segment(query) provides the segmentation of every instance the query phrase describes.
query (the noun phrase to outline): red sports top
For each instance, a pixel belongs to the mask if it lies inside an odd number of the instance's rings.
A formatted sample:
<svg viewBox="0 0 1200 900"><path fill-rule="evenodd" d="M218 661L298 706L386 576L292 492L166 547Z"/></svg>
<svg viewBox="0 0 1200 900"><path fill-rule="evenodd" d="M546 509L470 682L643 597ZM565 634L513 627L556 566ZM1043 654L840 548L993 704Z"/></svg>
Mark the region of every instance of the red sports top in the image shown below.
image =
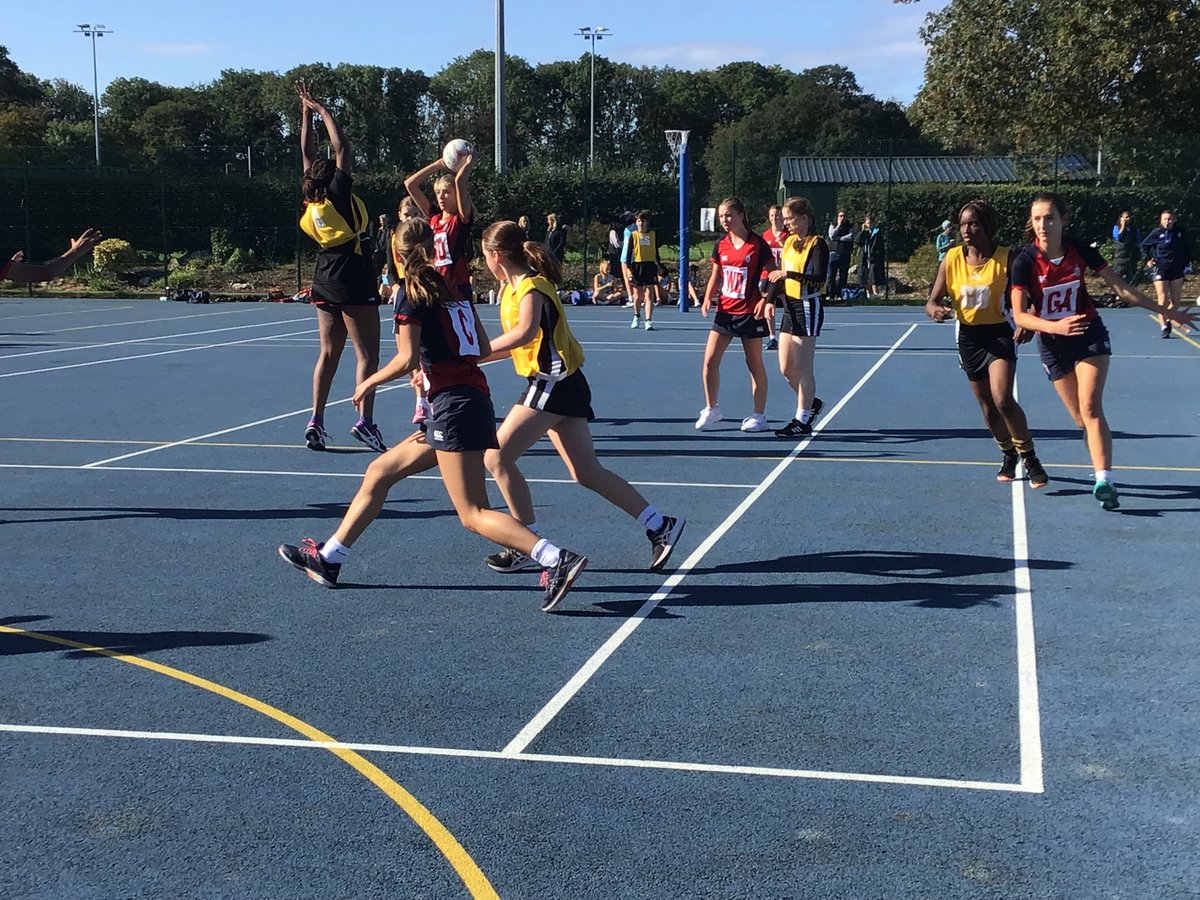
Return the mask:
<svg viewBox="0 0 1200 900"><path fill-rule="evenodd" d="M715 244L711 258L715 270L719 272L720 286L716 310L733 315L744 315L753 313L755 306L761 298L759 281L767 276L773 264L773 255L770 247L762 238L750 232L741 247L735 248L732 242L732 236L727 234Z"/></svg>
<svg viewBox="0 0 1200 900"><path fill-rule="evenodd" d="M470 273L468 263L470 252L470 227L473 222L463 219L457 214L451 215L438 211L430 219L430 225L434 235L435 267L455 293L464 298L469 297Z"/></svg>
<svg viewBox="0 0 1200 900"><path fill-rule="evenodd" d="M1035 244L1027 244L1013 260L1010 269L1013 286L1023 288L1028 292L1031 304L1041 318L1056 321L1079 313L1090 320L1098 317L1098 311L1086 288L1084 274L1088 268L1097 273L1107 267L1107 263L1094 248L1070 238L1063 237L1064 255L1056 264Z"/></svg>

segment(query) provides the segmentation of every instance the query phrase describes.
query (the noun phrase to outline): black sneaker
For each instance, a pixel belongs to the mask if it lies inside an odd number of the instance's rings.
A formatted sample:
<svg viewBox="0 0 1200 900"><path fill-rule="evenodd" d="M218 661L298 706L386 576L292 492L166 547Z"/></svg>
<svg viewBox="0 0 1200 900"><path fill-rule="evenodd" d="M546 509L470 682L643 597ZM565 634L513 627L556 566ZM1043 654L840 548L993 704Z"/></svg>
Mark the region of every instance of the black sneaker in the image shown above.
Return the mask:
<svg viewBox="0 0 1200 900"><path fill-rule="evenodd" d="M304 538L299 547L287 544L281 544L278 549L279 555L286 561L306 574L311 579L328 588L336 587L341 565L329 563L321 558L319 551L323 543L319 544L310 538Z"/></svg>
<svg viewBox="0 0 1200 900"><path fill-rule="evenodd" d="M1015 450L1003 451L1003 457L1001 466L996 475L997 480L1003 482L1011 482L1015 480L1016 474L1016 469L1020 456Z"/></svg>
<svg viewBox="0 0 1200 900"><path fill-rule="evenodd" d="M1022 464L1026 472L1031 489L1039 489L1045 486L1049 480L1046 471L1038 458L1035 454L1031 453L1022 458Z"/></svg>
<svg viewBox="0 0 1200 900"><path fill-rule="evenodd" d="M810 409L811 414L810 425L815 422L817 417L823 409L823 401L819 398L815 398Z"/></svg>
<svg viewBox="0 0 1200 900"><path fill-rule="evenodd" d="M535 569L540 568L536 561L524 554L511 548L505 548L499 552L489 555L486 559L486 565L494 571L502 573L512 573L528 569Z"/></svg>
<svg viewBox="0 0 1200 900"><path fill-rule="evenodd" d="M551 612L569 591L577 577L586 568L588 561L586 557L562 548L558 564L542 571L540 582L545 591L541 607L542 612Z"/></svg>
<svg viewBox="0 0 1200 900"><path fill-rule="evenodd" d="M1169 323L1162 326L1160 334L1160 338L1167 339L1171 337L1172 327L1170 323Z"/></svg>
<svg viewBox="0 0 1200 900"><path fill-rule="evenodd" d="M685 525L685 520L672 517L663 517L663 525L656 531L647 530L646 534L652 545L652 553L649 567L650 571L658 571L666 564Z"/></svg>
<svg viewBox="0 0 1200 900"><path fill-rule="evenodd" d="M324 451L326 448L326 443L328 435L322 426L311 420L307 426L304 435L305 443L308 449L316 451Z"/></svg>
<svg viewBox="0 0 1200 900"><path fill-rule="evenodd" d="M774 434L778 437L793 438L812 434L812 428L811 423L803 423L793 417L787 424L780 428L775 430Z"/></svg>

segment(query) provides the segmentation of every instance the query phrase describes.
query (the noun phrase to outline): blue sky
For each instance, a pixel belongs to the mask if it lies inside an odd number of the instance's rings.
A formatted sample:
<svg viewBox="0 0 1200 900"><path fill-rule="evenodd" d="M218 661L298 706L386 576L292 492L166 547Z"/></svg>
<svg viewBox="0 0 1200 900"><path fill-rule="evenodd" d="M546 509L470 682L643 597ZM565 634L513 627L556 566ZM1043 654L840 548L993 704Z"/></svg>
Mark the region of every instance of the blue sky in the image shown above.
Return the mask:
<svg viewBox="0 0 1200 900"><path fill-rule="evenodd" d="M448 0L437 4L412 0L343 3L266 0L204 0L200 2L132 2L128 0L52 0L48 3L8 4L0 39L20 68L43 78L61 78L92 88L91 41L73 31L79 23L101 23L114 31L97 42L100 91L113 78L139 76L171 85L207 84L226 68L282 72L301 62L358 63L414 68L433 74L454 58L495 44L494 0ZM839 62L855 72L864 90L880 98L909 103L922 82L925 53L916 31L927 13L946 5L947 0L898 5L889 0L792 0L788 2L732 3L727 0L653 0L629 3L564 0L506 0L506 50L533 63L578 58L589 46L572 32L584 25L609 27L614 35L596 45L597 54L632 64L697 69L745 59L797 69ZM433 8L436 16L414 12Z"/></svg>

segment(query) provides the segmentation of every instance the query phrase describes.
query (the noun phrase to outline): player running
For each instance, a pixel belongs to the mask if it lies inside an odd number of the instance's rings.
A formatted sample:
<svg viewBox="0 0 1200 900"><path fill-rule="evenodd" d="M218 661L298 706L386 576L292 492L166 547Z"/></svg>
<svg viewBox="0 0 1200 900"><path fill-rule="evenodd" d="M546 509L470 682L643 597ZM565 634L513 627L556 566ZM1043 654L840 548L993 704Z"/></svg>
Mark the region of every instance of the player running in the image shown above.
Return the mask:
<svg viewBox="0 0 1200 900"><path fill-rule="evenodd" d="M515 222L503 221L490 225L483 234L482 249L486 265L501 284L500 317L504 332L491 342L490 360L511 356L515 369L529 382L498 431L499 448L487 451L485 461L504 497L512 516L536 533L535 514L527 483L516 462L535 443L547 434L574 480L638 520L651 544L650 570L657 571L666 564L683 530L685 520L663 515L621 477L603 467L596 455L588 423L593 417L590 388L582 370L584 353L571 332L556 288L561 278L561 265L544 244L525 240L523 232ZM513 548L489 556L486 563L497 572L513 572L538 565L528 554Z"/></svg>
<svg viewBox="0 0 1200 900"><path fill-rule="evenodd" d="M961 245L949 248L939 267L924 312L937 323L954 318L961 367L980 406L986 424L1003 456L996 478L1001 483L1015 480L1018 460L1022 463L1032 488L1039 489L1047 484L1049 478L1037 457L1025 414L1014 395L1017 353L1017 344L1031 339L1032 333L1019 328L1015 334L1008 300L1011 248L997 244L998 217L994 208L984 200L973 200L962 207L958 217ZM952 307L943 306L941 300L948 295Z"/></svg>
<svg viewBox="0 0 1200 900"><path fill-rule="evenodd" d="M1193 325L1194 312L1160 305L1116 275L1095 249L1063 233L1069 217L1066 202L1056 194L1040 194L1032 201L1026 237L1030 242L1012 259L1012 296L1016 325L1038 332L1042 365L1072 418L1083 430L1096 477L1092 493L1106 511L1119 508L1118 492L1112 481L1112 435L1101 404L1111 353L1109 336L1083 280L1087 270L1092 270L1124 301L1161 314L1183 325Z"/></svg>
<svg viewBox="0 0 1200 900"><path fill-rule="evenodd" d="M429 225L418 218L399 225L406 291L395 313L396 357L386 366L359 385L352 400L357 407L375 387L407 375L419 367L426 377L432 411L421 430L386 452L369 467L357 493L334 534L321 544L308 537L298 546L283 544L277 549L282 558L320 584L333 588L353 544L380 512L391 487L404 478L437 467L460 520L465 528L533 559L543 568L541 610L552 612L587 565L587 558L542 539L511 516L488 508L484 452L497 447L493 407L487 382L478 362L491 351L488 338L471 301L459 298L433 266L435 237Z"/></svg>

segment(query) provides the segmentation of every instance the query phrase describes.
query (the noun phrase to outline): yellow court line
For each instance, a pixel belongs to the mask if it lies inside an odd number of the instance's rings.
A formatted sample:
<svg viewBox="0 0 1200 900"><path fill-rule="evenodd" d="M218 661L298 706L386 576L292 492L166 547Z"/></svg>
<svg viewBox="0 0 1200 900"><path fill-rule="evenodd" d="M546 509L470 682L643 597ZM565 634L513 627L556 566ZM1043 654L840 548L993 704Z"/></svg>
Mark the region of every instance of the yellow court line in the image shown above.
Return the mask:
<svg viewBox="0 0 1200 900"><path fill-rule="evenodd" d="M334 746L325 748L364 776L404 810L415 823L425 832L454 868L473 897L499 900L498 895L484 874L454 837L437 818L412 795L380 769L352 750ZM269 704L232 689L187 672L141 658L51 635L0 624L0 632L39 640L104 656L152 671L206 690L254 710L282 724L315 742L337 744L335 739L313 726Z"/></svg>
<svg viewBox="0 0 1200 900"><path fill-rule="evenodd" d="M1198 348L1200 348L1200 343L1184 334L1179 330L1179 326L1175 325L1174 324L1172 332L1174 337L1177 337ZM1156 321L1158 320L1158 315L1151 313L1147 313L1148 317Z"/></svg>

